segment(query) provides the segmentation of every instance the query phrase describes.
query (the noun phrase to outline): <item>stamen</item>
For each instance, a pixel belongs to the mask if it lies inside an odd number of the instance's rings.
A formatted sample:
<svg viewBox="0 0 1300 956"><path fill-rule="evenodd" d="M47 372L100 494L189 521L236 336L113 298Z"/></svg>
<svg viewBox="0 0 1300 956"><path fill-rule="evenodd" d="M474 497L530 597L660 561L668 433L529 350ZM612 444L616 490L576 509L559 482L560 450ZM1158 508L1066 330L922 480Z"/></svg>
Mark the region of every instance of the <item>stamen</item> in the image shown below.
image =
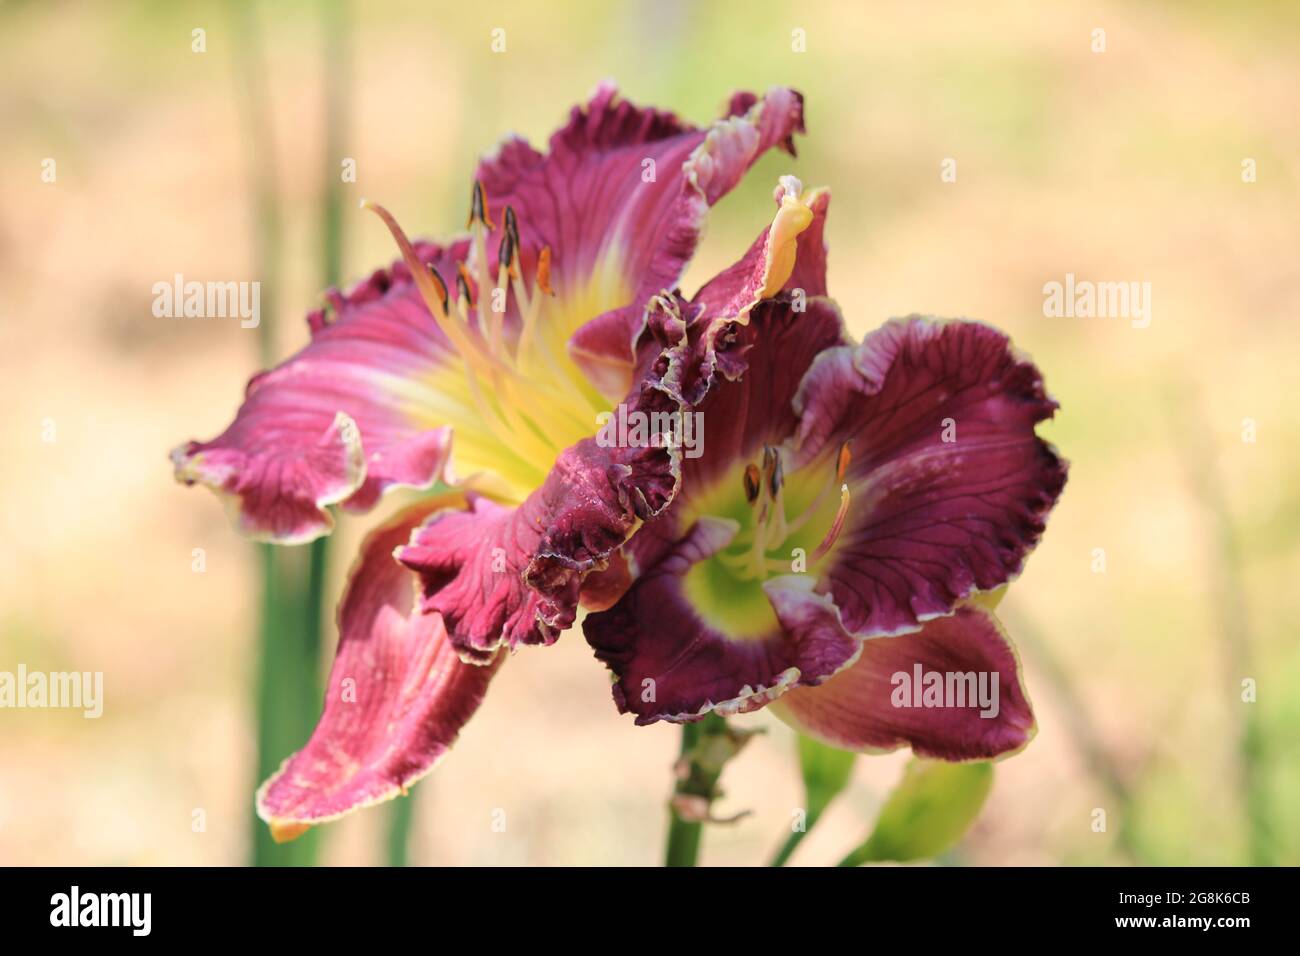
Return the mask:
<svg viewBox="0 0 1300 956"><path fill-rule="evenodd" d="M554 292L550 285L551 261L551 250L549 246L543 246L538 258L536 273L535 287L549 296L555 296Z"/></svg>
<svg viewBox="0 0 1300 956"><path fill-rule="evenodd" d="M835 518L825 536L811 557L814 562L825 556L834 545L844 526L850 505L850 492L847 484L842 484L841 489L841 497L839 507Z"/></svg>
<svg viewBox="0 0 1300 956"><path fill-rule="evenodd" d="M447 281L432 264L422 262L397 222L383 207L362 200L361 206L377 214L393 235L420 295L434 320L463 361L469 402L480 423L511 455L533 470L592 429L595 406L576 384L570 370L554 360L543 335L532 350L525 349L526 334L536 323L542 295L528 296L522 282L518 221L513 209L506 208L504 237L500 249L498 287L504 291L513 288L524 327L513 356L504 340L504 312L489 279L486 240L490 224L487 198L481 183L475 183L470 214L471 248L467 263L457 263L456 300L451 300ZM549 292L550 253L545 248L539 257L537 286ZM539 357L556 374L536 375ZM488 311L488 299L497 308Z"/></svg>
<svg viewBox="0 0 1300 956"><path fill-rule="evenodd" d="M498 259L499 269L503 270L512 277L516 276L515 258L516 246L508 229L503 236L498 251Z"/></svg>
<svg viewBox="0 0 1300 956"><path fill-rule="evenodd" d="M467 228L477 223L490 230L494 227L489 218L489 210L486 196L481 181L476 180L473 189L470 214L467 223Z"/></svg>
<svg viewBox="0 0 1300 956"><path fill-rule="evenodd" d="M504 216L504 225L506 233L511 239L516 249L520 246L519 235L517 224L516 216L512 206L507 205Z"/></svg>
<svg viewBox="0 0 1300 956"><path fill-rule="evenodd" d="M844 442L841 446L838 453L836 469L836 480L842 482L846 474L851 461L851 440Z"/></svg>
<svg viewBox="0 0 1300 956"><path fill-rule="evenodd" d="M468 273L463 263L457 263L458 272L457 279L458 298L464 302L468 307L472 307L475 301L473 290Z"/></svg>
<svg viewBox="0 0 1300 956"><path fill-rule="evenodd" d="M490 373L494 370L494 364L470 337L466 328L451 319L447 309L448 294L446 285L442 278L431 265L421 262L409 240L394 218L384 207L362 199L361 206L375 213L385 224L394 238L416 286L439 327L458 350L468 367Z"/></svg>
<svg viewBox="0 0 1300 956"><path fill-rule="evenodd" d="M439 296L442 307L445 313L449 311L449 297L448 286L435 266L431 262L427 266L428 271L434 283Z"/></svg>
<svg viewBox="0 0 1300 956"><path fill-rule="evenodd" d="M775 472L779 465L779 457L773 446L763 445L762 472L764 485L770 489L774 499L777 487L774 483Z"/></svg>
<svg viewBox="0 0 1300 956"><path fill-rule="evenodd" d="M755 503L761 490L761 478L758 467L752 463L748 463L744 471L743 483L747 501L751 506Z"/></svg>

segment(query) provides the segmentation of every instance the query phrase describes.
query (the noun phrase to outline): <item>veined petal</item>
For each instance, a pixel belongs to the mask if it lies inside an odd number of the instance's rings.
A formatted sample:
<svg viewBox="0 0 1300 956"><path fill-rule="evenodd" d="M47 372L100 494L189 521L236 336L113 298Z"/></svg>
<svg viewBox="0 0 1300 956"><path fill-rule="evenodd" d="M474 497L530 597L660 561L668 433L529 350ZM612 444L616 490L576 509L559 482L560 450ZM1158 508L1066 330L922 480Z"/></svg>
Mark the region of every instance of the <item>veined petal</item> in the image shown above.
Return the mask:
<svg viewBox="0 0 1300 956"><path fill-rule="evenodd" d="M437 480L448 458L451 436L437 410L448 401L431 383L431 376L456 356L427 312L402 262L387 272L377 272L345 296L334 290L329 295L331 319L324 310L308 316L313 338L303 350L279 366L252 378L235 420L221 435L207 442L190 441L171 452L177 479L187 484L203 483L227 499L239 529L256 538L284 543L303 543L330 531L334 523L325 506L340 503L349 510L368 510L386 489L396 486L427 487ZM466 251L464 242L448 249L424 243L417 250L421 259L446 269Z"/></svg>
<svg viewBox="0 0 1300 956"><path fill-rule="evenodd" d="M419 503L368 536L339 609L339 644L320 721L305 747L288 759L257 793L257 813L279 834L296 835L301 829L398 796L435 766L478 707L500 660L481 666L461 662L439 617L416 610L416 579L393 558L393 549L406 542L411 532L437 505L464 504L458 495Z"/></svg>
<svg viewBox="0 0 1300 956"><path fill-rule="evenodd" d="M1064 485L1068 466L1048 443L1035 436L1035 424L1051 416L1057 404L1046 395L1038 368L1013 350L1006 335L981 323L910 318L888 322L857 347L834 348L820 356L801 386L794 408L800 416L795 467L829 456L849 441L853 460L845 481L853 493L847 522L829 559L826 584L850 629L865 636L906 632L933 616L948 614L961 599L1005 584L1019 573Z"/></svg>
<svg viewBox="0 0 1300 956"><path fill-rule="evenodd" d="M780 445L799 425L792 402L800 383L820 354L847 341L843 320L833 301L822 297L806 300L804 312L796 312L792 300L784 295L754 307L749 325L711 320L701 307L663 300L650 311L649 328L656 336L681 339L676 346L664 349L655 368L664 386L701 417L699 455L682 457L682 489L666 514L643 527L625 549L636 570L649 568L699 517L716 514L740 518L731 508L741 491L737 470L760 455L765 444ZM674 320L679 307L692 319ZM675 324L678 332L659 331Z"/></svg>
<svg viewBox="0 0 1300 956"><path fill-rule="evenodd" d="M810 592L811 579L773 580L768 595L773 609L752 633L734 634L710 621L689 597L685 576L726 547L738 529L734 521L703 517L609 610L588 615L584 621L585 636L598 657L615 674L614 697L621 712L634 712L638 725L663 720L679 722L697 719L712 711L725 716L758 709L799 684L820 682L852 662L861 642L845 632L831 603Z"/></svg>
<svg viewBox="0 0 1300 956"><path fill-rule="evenodd" d="M792 727L827 744L849 750L880 752L909 745L917 755L948 760L976 760L1009 755L1024 747L1035 733L1035 722L1015 650L993 613L975 605L962 605L954 614L928 621L914 634L866 639L856 662L819 686L795 688L774 703L772 710Z"/></svg>
<svg viewBox="0 0 1300 956"><path fill-rule="evenodd" d="M730 544L740 525L716 501L741 496L742 487L721 487L767 442L780 442L798 426L791 401L801 379L820 352L846 341L841 315L829 300L814 297L798 313L786 296L758 304L748 325L730 324L725 340L707 338L721 329L698 309L681 316L681 300L663 301L648 323L655 337L678 344L664 349L656 369L672 394L702 397L697 409L703 421L701 457L682 457L682 489L666 513L646 523L624 549L635 577L631 586L611 608L586 616L583 629L590 645L615 674L614 698L622 711L635 713L638 723L694 719L708 712L739 713L759 707L792 686L822 681L852 660L859 644L841 627L834 607L808 590L813 580L774 579L766 590L755 580L736 582L714 560ZM727 614L712 614L712 604L729 605ZM719 369L725 374L715 383L711 375Z"/></svg>
<svg viewBox="0 0 1300 956"><path fill-rule="evenodd" d="M584 107L575 107L567 125L552 136L545 156L518 138L509 139L480 166L479 177L496 208L512 207L518 217L523 270L531 275L544 247L551 250L552 286L557 295L542 329L553 351L574 361L603 395L614 400L628 392L644 304L652 296L677 284L698 242L708 207L728 192L761 154L774 146L792 148L792 135L803 130L802 98L791 90L776 88L763 97L733 97L732 108L744 110L699 130L667 112L636 107L621 99L612 85L601 85Z"/></svg>
<svg viewBox="0 0 1300 956"><path fill-rule="evenodd" d="M652 373L678 400L693 408L700 407L718 375L730 382L742 378L749 365L747 354L758 342L755 334L743 331L754 308L767 298L763 348L771 362L761 362L769 388L773 366L781 373L783 385L774 393L780 419L765 430L785 436L794 420L791 399L810 361L820 350L849 341L835 305L826 298L826 252L824 230L830 191L820 188L800 197L810 218L793 239L796 254L782 288L768 291L765 284L771 276L770 227L766 228L738 261L704 285L689 302L676 292L653 296L646 308L638 361L639 378ZM731 393L732 411L744 411L744 400ZM828 317L833 315L833 334L827 339ZM771 321L776 312L785 315L782 321ZM714 415L729 420L730 414Z"/></svg>

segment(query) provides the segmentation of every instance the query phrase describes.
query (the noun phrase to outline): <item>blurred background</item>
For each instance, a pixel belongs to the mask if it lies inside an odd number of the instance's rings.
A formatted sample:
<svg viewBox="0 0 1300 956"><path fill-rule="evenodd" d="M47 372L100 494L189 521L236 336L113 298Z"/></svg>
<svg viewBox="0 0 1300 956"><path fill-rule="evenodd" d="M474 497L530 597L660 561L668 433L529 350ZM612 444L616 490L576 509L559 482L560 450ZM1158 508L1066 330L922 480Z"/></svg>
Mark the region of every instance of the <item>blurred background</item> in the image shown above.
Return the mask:
<svg viewBox="0 0 1300 956"><path fill-rule="evenodd" d="M318 708L311 663L265 669L259 637L267 559L231 527L213 494L174 485L166 452L181 440L215 436L233 416L248 376L306 342L305 316L332 274L349 283L394 258L392 240L356 199L384 202L411 231L437 236L461 227L476 158L510 130L539 143L606 76L630 98L706 123L734 89L789 85L805 93L808 132L797 159L771 154L714 212L686 291L738 256L768 220L775 177L788 171L834 190L828 229L831 289L858 335L891 316L915 312L981 318L1003 327L1039 364L1062 411L1042 432L1073 462L1070 481L1045 538L1001 607L1023 657L1041 731L1024 753L1000 764L983 816L947 861L975 864L1300 864L1300 549L1300 406L1293 401L1300 306L1300 7L1292 3L685 3L86 3L7 1L0 15L0 671L103 671L105 711L0 710L0 864L240 864L254 859L259 701L308 701L276 762L305 740ZM575 631L549 649L524 649L509 663L450 757L394 812L366 811L325 829L312 849L322 863L382 863L405 825L413 864L656 864L679 734L666 724L641 729L614 711L604 671ZM759 863L782 841L802 794L789 730L763 712L736 722L767 730L726 769L720 814L752 810L738 825L707 830L702 863ZM860 758L850 788L799 849L794 864L831 864L862 838L907 757ZM152 285L175 275L263 282L263 330L241 329L237 321L154 318ZM1152 323L1043 316L1043 285L1066 277L1152 283ZM342 517L323 566L326 607L320 674L333 656L333 607L361 534L401 501L389 497L377 516ZM341 159L356 159L356 183L339 183ZM1256 681L1257 702L1242 702L1242 680ZM507 810L506 832L491 828L494 808ZM505 29L505 52L492 52L492 29ZM1107 810L1107 831L1094 832L1094 808Z"/></svg>

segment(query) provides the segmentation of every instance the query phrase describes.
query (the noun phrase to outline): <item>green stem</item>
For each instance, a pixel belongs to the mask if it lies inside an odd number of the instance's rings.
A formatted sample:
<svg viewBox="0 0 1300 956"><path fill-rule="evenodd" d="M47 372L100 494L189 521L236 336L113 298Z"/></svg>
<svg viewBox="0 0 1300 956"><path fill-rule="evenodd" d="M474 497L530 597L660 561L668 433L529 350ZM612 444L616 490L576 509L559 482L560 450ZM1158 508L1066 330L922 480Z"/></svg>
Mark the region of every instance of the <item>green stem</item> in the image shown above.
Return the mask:
<svg viewBox="0 0 1300 956"><path fill-rule="evenodd" d="M683 724L677 780L673 791L674 799L669 806L669 823L665 852L665 865L672 867L694 867L697 863L702 837L703 816L707 816L714 800L719 797L718 783L725 765L744 745L751 733L731 731L724 718L711 713L699 722ZM696 803L696 811L687 816L679 812L678 801L683 800Z"/></svg>
<svg viewBox="0 0 1300 956"><path fill-rule="evenodd" d="M283 759L302 746L310 736L320 707L321 693L319 669L322 614L327 553L323 538L306 547L292 549L262 544L259 549L263 574L259 662L257 680L258 782L275 773ZM254 817L254 864L260 866L314 866L317 854L317 831L313 830L289 843L276 844L271 838L268 826Z"/></svg>
<svg viewBox="0 0 1300 956"><path fill-rule="evenodd" d="M694 867L697 861L701 835L702 824L697 821L687 821L670 803L669 810L670 816L665 855L665 865L671 867ZM699 725L694 723L682 724L680 755L680 761L689 763L690 755L698 741L700 734ZM679 780L674 788L674 795L689 793L687 780Z"/></svg>
<svg viewBox="0 0 1300 956"><path fill-rule="evenodd" d="M284 758L303 745L309 737L319 711L322 693L319 670L327 559L327 541L319 539L307 548L258 547L262 590L256 687L257 731L257 773L259 783L276 771ZM248 166L248 178L254 206L253 249L263 312L259 328L259 351L263 367L271 365L277 355L276 318L281 267L282 221L272 122L268 111L259 25L249 2L231 5L232 34L239 36L234 67ZM253 863L260 866L312 865L316 862L318 835L314 830L290 843L276 845L263 821L253 817Z"/></svg>
<svg viewBox="0 0 1300 956"><path fill-rule="evenodd" d="M322 5L325 137L323 160L324 183L322 193L322 241L323 285L327 288L340 282L342 267L343 212L344 186L342 179L343 144L348 123L349 109L347 93L350 87L350 58L348 40L348 12L345 0L328 0Z"/></svg>
<svg viewBox="0 0 1300 956"><path fill-rule="evenodd" d="M771 867L782 867L787 863L801 842L805 838L817 821L817 817L810 814L805 821L805 828L801 830L793 830L767 865Z"/></svg>
<svg viewBox="0 0 1300 956"><path fill-rule="evenodd" d="M413 795L404 795L390 802L388 809L387 865L391 867L405 867L409 865L409 848L415 808L415 801Z"/></svg>

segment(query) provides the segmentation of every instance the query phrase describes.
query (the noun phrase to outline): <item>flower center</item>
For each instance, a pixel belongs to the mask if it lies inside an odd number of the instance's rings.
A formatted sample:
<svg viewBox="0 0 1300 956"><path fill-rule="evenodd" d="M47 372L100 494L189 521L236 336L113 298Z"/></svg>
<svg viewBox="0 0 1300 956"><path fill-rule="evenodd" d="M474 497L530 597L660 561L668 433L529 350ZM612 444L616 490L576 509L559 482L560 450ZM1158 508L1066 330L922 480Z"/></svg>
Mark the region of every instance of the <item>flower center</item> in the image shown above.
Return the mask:
<svg viewBox="0 0 1300 956"><path fill-rule="evenodd" d="M596 289L566 297L562 309L551 287L551 250L544 246L537 259L530 286L523 274L518 226L513 208L506 207L499 227L491 222L482 185L475 184L470 215L471 252L454 277L443 277L433 265L422 263L398 223L383 207L362 200L362 205L376 213L390 230L431 315L459 357L459 362L439 371L428 385L438 395L437 407L428 411L433 422L453 425L455 463L467 483L505 499L520 500L541 483L560 452L596 432L597 416L611 407L570 358L565 344L582 320L610 308L604 301L617 299L622 289ZM499 230L498 267L492 276L488 254L489 231ZM519 321L505 322L511 296Z"/></svg>
<svg viewBox="0 0 1300 956"><path fill-rule="evenodd" d="M692 567L684 583L692 603L716 627L734 637L764 636L776 622L760 584L771 576L813 572L834 547L847 519L852 494L844 479L850 459L849 445L845 442L831 461L824 457L787 476L784 466L784 453L778 448L765 445L761 459L738 466L703 497L692 518L708 515L736 522L740 529L727 547Z"/></svg>

